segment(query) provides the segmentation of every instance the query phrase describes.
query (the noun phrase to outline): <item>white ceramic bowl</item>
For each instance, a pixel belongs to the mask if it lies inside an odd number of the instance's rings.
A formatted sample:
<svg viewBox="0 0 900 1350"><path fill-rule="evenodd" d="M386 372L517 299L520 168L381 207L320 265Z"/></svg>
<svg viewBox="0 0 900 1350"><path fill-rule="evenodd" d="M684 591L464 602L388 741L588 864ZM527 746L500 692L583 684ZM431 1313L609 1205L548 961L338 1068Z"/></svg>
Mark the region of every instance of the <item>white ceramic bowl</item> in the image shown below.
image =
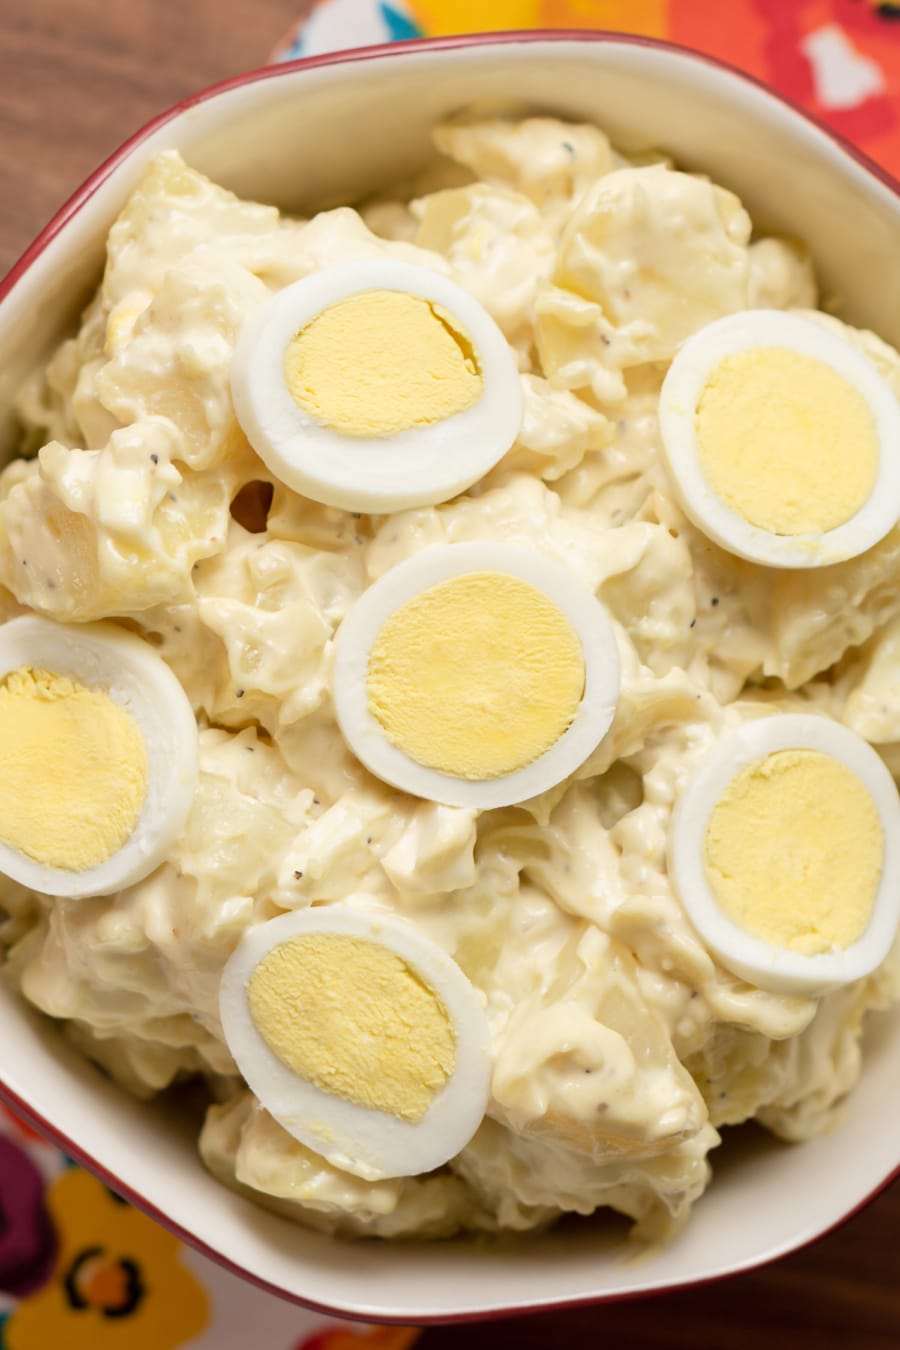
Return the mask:
<svg viewBox="0 0 900 1350"><path fill-rule="evenodd" d="M107 229L152 152L177 145L192 164L238 192L294 209L351 200L420 165L429 153L429 129L438 118L474 101L519 101L566 116L597 121L624 150L663 145L685 167L704 171L740 194L759 227L808 241L827 295L839 295L844 315L900 346L900 272L895 261L900 209L896 186L814 124L751 81L707 59L646 41L598 35L508 34L359 51L257 72L197 96L151 123L102 166L50 224L0 288L0 416L24 374L42 360L74 320L98 279ZM807 1144L786 1147L755 1133L714 1156L715 1180L677 1241L634 1262L603 1223L584 1223L510 1245L337 1243L263 1211L211 1179L196 1153L196 1126L164 1105L135 1103L64 1046L52 1024L1 989L4 1025L0 1064L3 1093L66 1148L192 1243L263 1286L308 1304L366 1318L423 1323L621 1298L716 1278L769 1261L815 1238L855 1211L900 1170L900 1016L873 1018L863 1074L839 1130ZM8 443L11 419L0 422Z"/></svg>

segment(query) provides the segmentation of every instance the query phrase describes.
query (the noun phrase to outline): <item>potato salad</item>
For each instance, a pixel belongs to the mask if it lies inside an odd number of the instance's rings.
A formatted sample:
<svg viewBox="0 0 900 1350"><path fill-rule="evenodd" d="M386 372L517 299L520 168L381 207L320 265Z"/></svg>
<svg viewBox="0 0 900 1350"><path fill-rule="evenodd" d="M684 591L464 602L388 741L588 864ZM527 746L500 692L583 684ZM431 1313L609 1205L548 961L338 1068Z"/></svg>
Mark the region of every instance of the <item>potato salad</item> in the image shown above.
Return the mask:
<svg viewBox="0 0 900 1350"><path fill-rule="evenodd" d="M299 218L233 196L168 150L152 159L109 234L103 279L78 328L20 393L21 454L0 471L0 909L5 978L123 1088L145 1098L193 1080L206 1094L199 1154L221 1182L305 1224L347 1236L417 1237L544 1228L565 1215L615 1210L649 1241L674 1233L711 1181L723 1130L749 1120L797 1143L833 1126L861 1068L864 1015L900 997L900 806L892 774L900 765L900 355L820 308L813 266L800 243L759 236L733 193L654 154L628 161L594 125L467 116L435 127L433 163L375 199Z"/></svg>

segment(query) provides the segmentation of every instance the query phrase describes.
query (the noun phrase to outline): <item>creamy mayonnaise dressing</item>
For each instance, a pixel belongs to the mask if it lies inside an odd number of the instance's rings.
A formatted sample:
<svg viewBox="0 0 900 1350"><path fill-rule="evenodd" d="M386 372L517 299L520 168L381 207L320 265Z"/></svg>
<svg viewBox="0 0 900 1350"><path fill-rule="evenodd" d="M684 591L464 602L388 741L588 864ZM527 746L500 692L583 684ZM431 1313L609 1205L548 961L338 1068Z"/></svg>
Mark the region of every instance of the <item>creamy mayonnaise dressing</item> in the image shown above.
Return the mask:
<svg viewBox="0 0 900 1350"><path fill-rule="evenodd" d="M722 552L685 519L660 457L656 408L665 367L685 338L713 319L754 306L802 309L861 348L900 394L900 357L878 339L818 313L810 263L796 245L751 237L750 219L732 193L662 162L626 162L596 128L538 119L453 123L434 135L444 159L403 190L357 211L342 207L301 223L230 196L166 152L154 160L110 234L105 279L79 330L25 389L20 410L36 457L14 461L0 476L0 620L29 609L66 622L124 618L155 645L183 683L200 722L200 784L186 828L164 866L113 898L52 902L0 878L7 975L34 1005L65 1021L71 1040L130 1089L148 1096L185 1075L206 1074L213 1092L200 1147L210 1169L316 1227L387 1236L540 1227L565 1212L613 1206L650 1235L670 1230L707 1186L718 1127L754 1117L783 1137L800 1140L828 1127L858 1072L863 1014L900 994L898 954L870 978L817 1001L756 990L717 965L687 920L666 873L666 835L675 801L706 752L743 721L781 711L816 711L847 722L900 766L900 526L869 552L826 572L772 572ZM334 633L356 597L390 568L434 543L509 540L566 565L594 591L616 622L623 687L613 728L573 778L524 805L482 813L403 796L369 776L347 749L335 723L329 687ZM456 279L486 306L517 354L526 408L520 438L498 466L462 498L386 517L359 517L300 498L272 478L239 432L229 397L229 368L240 327L273 292L325 265L363 258L403 258ZM452 955L486 1000L495 1057L489 1114L472 1141L447 1167L424 1177L367 1182L334 1168L286 1134L244 1089L224 1042L217 1003L221 969L246 929L285 911L350 895L406 918ZM232 519L230 503L249 484L259 484L257 519Z"/></svg>

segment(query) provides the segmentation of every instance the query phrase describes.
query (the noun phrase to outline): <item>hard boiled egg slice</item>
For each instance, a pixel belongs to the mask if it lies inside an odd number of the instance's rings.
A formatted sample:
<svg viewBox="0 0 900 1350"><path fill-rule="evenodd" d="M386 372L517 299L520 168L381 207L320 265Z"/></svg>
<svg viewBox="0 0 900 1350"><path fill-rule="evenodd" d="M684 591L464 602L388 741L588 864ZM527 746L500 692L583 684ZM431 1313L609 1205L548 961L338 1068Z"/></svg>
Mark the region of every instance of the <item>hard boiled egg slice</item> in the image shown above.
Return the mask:
<svg viewBox="0 0 900 1350"><path fill-rule="evenodd" d="M836 563L862 553L878 542L900 518L900 404L872 364L842 337L805 318L777 311L757 310L731 315L703 328L683 345L664 379L659 406L663 451L689 518L724 550L771 567L807 568Z"/></svg>
<svg viewBox="0 0 900 1350"><path fill-rule="evenodd" d="M457 964L440 948L404 921L348 901L286 914L248 932L223 970L219 1010L228 1046L251 1091L289 1133L337 1167L370 1180L420 1174L443 1164L469 1142L485 1114L490 1082L489 1032L481 998Z"/></svg>
<svg viewBox="0 0 900 1350"><path fill-rule="evenodd" d="M449 500L486 474L514 443L522 420L522 393L515 358L500 329L473 296L437 272L395 260L369 259L321 269L275 295L247 324L239 337L232 368L232 392L236 414L251 444L272 472L293 490L322 503L359 512L383 513Z"/></svg>
<svg viewBox="0 0 900 1350"><path fill-rule="evenodd" d="M469 543L429 548L392 569L363 593L342 624L336 639L333 693L338 724L353 752L379 778L412 794L447 804L488 809L519 802L546 790L573 772L603 739L615 713L620 675L616 637L608 616L591 591L566 568L526 549L507 544Z"/></svg>
<svg viewBox="0 0 900 1350"><path fill-rule="evenodd" d="M696 930L726 968L764 989L793 994L819 995L868 974L886 958L900 921L900 801L891 775L874 749L850 730L822 716L789 714L760 717L727 737L705 761L678 802L668 837L669 868L672 881Z"/></svg>
<svg viewBox="0 0 900 1350"><path fill-rule="evenodd" d="M144 640L108 623L65 626L27 615L0 625L0 872L37 891L56 896L79 897L108 894L143 878L162 862L182 828L194 794L198 772L198 731L192 708L177 678Z"/></svg>

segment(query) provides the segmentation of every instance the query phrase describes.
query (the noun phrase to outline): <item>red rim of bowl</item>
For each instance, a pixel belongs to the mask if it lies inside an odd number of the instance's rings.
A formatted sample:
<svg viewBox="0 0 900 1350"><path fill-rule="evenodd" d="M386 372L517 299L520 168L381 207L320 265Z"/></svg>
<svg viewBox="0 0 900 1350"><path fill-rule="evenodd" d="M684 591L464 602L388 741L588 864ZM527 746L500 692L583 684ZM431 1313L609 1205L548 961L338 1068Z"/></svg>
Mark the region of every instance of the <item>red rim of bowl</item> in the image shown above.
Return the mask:
<svg viewBox="0 0 900 1350"><path fill-rule="evenodd" d="M557 29L553 30L514 30L422 39L340 51L261 67L208 87L163 111L121 144L66 201L0 281L1 303L40 255L131 153L157 130L191 108L239 87L305 70L416 54L425 51L446 51L473 47L568 42L645 47L672 52L724 71L759 90L811 124L899 198L900 182L852 143L810 113L753 76L717 58L671 42L608 31ZM161 1211L149 1200L39 1115L34 1109L0 1080L0 1097L56 1146L101 1178L106 1184L204 1256L263 1291L326 1316L361 1322L401 1325L410 1323L407 1316L374 1317L310 1300L271 1284L217 1251ZM471 1313L423 1316L418 1319L418 1326L443 1325L492 1320L653 1297L715 1283L759 1268L812 1245L846 1224L900 1176L900 1161L892 1173L820 1233L781 1250L742 1262L734 1270L660 1286L651 1290L634 1290Z"/></svg>

